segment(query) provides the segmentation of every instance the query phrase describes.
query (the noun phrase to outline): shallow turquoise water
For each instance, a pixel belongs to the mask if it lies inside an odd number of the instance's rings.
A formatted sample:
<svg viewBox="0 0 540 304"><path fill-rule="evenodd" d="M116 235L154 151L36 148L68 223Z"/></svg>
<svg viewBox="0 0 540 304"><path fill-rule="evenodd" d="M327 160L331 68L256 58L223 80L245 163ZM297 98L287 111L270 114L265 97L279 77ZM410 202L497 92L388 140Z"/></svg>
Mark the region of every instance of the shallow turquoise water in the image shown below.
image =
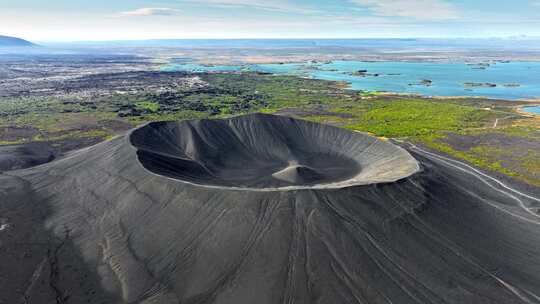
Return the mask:
<svg viewBox="0 0 540 304"><path fill-rule="evenodd" d="M268 64L233 66L206 66L194 64L172 65L164 66L163 71L193 71L197 72L240 71L245 70L281 74L290 74L326 80L343 81L350 83L351 88L357 90L380 91L403 93L415 93L430 96L482 96L490 98L511 99L534 99L540 97L540 62L528 62L492 63L484 69L477 65L470 65L463 63L392 62L335 61L330 63L282 64ZM497 87L468 87L463 84L468 83L484 83L495 84ZM367 70L367 74L378 74L379 76L365 76L351 75L354 71ZM421 80L432 80L432 86L418 85Z"/></svg>
<svg viewBox="0 0 540 304"><path fill-rule="evenodd" d="M523 111L536 114L540 115L540 106L530 106L526 107L522 107Z"/></svg>

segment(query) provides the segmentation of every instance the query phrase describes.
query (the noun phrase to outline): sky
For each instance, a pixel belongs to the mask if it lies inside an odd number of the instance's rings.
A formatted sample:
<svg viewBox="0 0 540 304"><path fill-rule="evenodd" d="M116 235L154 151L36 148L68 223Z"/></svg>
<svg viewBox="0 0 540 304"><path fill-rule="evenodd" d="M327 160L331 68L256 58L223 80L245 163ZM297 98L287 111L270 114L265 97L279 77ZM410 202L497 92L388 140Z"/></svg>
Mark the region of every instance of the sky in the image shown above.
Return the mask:
<svg viewBox="0 0 540 304"><path fill-rule="evenodd" d="M16 36L34 41L71 41L204 38L393 38L434 37L439 38L476 37L540 36L540 0L336 0L160 0L156 1L138 0L0 0L0 35Z"/></svg>

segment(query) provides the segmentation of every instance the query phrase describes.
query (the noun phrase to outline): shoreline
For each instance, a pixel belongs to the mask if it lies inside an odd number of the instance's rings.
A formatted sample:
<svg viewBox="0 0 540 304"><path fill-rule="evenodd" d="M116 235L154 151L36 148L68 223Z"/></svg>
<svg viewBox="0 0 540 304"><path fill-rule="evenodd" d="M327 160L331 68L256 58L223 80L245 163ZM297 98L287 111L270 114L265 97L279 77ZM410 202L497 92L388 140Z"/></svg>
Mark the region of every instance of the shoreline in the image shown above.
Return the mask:
<svg viewBox="0 0 540 304"><path fill-rule="evenodd" d="M233 58L213 61L206 58L201 59L195 58L191 63L210 66L225 66L246 65L269 64L302 64L311 62L323 64L329 61L354 61L370 63L371 62L379 63L388 62L411 63L439 63L443 64L460 63L464 64L487 63L503 64L519 62L521 63L528 62L540 63L540 57L508 59L485 57L473 58L469 57L457 58L443 58L435 57L431 58L419 57L388 57L379 55L378 57L363 57L365 56L355 57L351 56L347 57L334 57L330 56L308 57L291 58L272 56L264 56L258 57L256 56L244 58Z"/></svg>
<svg viewBox="0 0 540 304"><path fill-rule="evenodd" d="M193 73L251 73L249 72L257 73L257 70L251 70L251 66L266 64L279 66L284 65L307 65L311 64L322 65L330 64L336 61L353 62L351 61L370 63L423 63L456 64L462 64L467 65L484 62L506 64L514 62L532 62L536 63L540 61L520 60L480 60L478 61L469 59L456 61L451 60L441 61L419 60L420 61L404 60L368 60L346 59L332 60L319 59L315 60L307 60L292 62L275 61L266 63L262 63L246 62L242 63L232 61L225 64L215 64L203 63L197 60L184 63L173 63L163 64L158 70L166 72L171 72L175 70L175 66L196 65L202 66L200 71L192 70L184 70L184 72ZM375 91L358 88L353 88L354 84L347 80L332 80L315 77L309 74L301 75L285 72L271 72L272 75L284 75L295 76L303 78L336 82L339 88L368 93L375 93L378 95L403 95L436 99L463 99L467 98L480 99L485 99L498 101L502 100L507 101L529 103L535 104L540 103L540 96L532 97L520 97L516 98L506 97L491 97L483 95L428 95L423 93L407 92ZM204 68L214 68L217 67L231 68L231 70L223 70L205 71Z"/></svg>
<svg viewBox="0 0 540 304"><path fill-rule="evenodd" d="M540 120L540 115L539 113L529 112L524 110L525 107L540 107L540 103L537 102L536 104L524 105L516 107L516 112L522 115L524 115L532 118L536 118Z"/></svg>

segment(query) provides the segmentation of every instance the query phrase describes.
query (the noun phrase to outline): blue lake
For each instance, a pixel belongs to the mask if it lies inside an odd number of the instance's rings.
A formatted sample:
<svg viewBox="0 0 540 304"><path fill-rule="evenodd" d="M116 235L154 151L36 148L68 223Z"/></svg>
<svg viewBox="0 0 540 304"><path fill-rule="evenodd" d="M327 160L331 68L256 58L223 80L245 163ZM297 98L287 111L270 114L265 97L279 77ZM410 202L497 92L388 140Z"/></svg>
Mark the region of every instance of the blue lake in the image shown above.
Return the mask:
<svg viewBox="0 0 540 304"><path fill-rule="evenodd" d="M528 107L523 107L522 110L526 112L532 113L540 115L540 106L526 106Z"/></svg>
<svg viewBox="0 0 540 304"><path fill-rule="evenodd" d="M402 93L414 93L429 96L480 96L497 99L540 99L540 62L500 62L485 64L447 63L405 62L373 62L351 61L335 61L326 63L268 64L242 65L238 66L207 66L196 64L173 64L162 67L163 71L184 71L199 72L254 71L278 74L298 75L317 79L348 82L351 88L356 90L379 91ZM361 75L360 71L366 71Z"/></svg>

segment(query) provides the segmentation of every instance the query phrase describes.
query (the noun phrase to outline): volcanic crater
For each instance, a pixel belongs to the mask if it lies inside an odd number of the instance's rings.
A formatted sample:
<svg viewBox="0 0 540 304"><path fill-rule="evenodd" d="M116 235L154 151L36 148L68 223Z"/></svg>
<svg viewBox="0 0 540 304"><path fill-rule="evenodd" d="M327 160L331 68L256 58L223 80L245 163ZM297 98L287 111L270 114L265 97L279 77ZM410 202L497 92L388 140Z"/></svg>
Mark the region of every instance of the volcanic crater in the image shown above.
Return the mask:
<svg viewBox="0 0 540 304"><path fill-rule="evenodd" d="M224 120L204 120L177 122L165 122L151 123L136 130L131 134L130 141L137 149L138 158L144 167L156 174L203 186L258 190L284 190L338 188L349 186L395 181L406 177L418 171L420 166L409 153L397 146L362 133L355 133L338 128L285 117L260 114L255 114Z"/></svg>

